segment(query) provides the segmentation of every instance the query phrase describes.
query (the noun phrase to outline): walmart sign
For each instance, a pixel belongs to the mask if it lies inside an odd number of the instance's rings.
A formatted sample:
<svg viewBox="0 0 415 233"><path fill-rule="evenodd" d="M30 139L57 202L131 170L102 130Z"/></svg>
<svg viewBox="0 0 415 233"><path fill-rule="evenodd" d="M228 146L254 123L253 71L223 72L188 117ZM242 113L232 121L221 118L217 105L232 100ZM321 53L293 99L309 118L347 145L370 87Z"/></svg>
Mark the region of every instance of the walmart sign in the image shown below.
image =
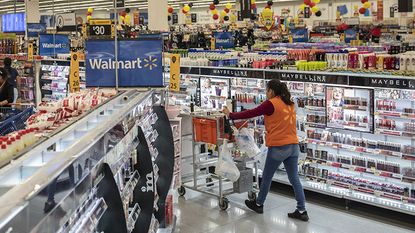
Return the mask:
<svg viewBox="0 0 415 233"><path fill-rule="evenodd" d="M87 87L116 87L115 71L118 67L119 73L119 87L159 87L163 86L162 54L162 41L158 39L146 39L144 40L124 40L118 41L118 62L115 58L115 52L114 41L104 40L91 40L86 42L86 81Z"/></svg>

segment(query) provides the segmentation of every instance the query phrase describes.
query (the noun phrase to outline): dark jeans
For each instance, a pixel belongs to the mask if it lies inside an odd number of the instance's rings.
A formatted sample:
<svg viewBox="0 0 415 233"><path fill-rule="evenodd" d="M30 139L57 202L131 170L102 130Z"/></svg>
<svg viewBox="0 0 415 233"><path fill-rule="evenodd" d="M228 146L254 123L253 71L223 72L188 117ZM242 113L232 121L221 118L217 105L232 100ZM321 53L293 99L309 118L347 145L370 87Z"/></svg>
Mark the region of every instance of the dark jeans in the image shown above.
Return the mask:
<svg viewBox="0 0 415 233"><path fill-rule="evenodd" d="M300 211L305 211L305 197L303 188L299 178L298 171L298 167L299 147L296 143L291 145L288 145L276 147L269 147L266 161L264 169L262 176L262 180L259 194L257 200L257 204L262 205L265 201L271 185L273 176L280 165L283 162L290 182L294 190L295 196L297 203L297 209Z"/></svg>

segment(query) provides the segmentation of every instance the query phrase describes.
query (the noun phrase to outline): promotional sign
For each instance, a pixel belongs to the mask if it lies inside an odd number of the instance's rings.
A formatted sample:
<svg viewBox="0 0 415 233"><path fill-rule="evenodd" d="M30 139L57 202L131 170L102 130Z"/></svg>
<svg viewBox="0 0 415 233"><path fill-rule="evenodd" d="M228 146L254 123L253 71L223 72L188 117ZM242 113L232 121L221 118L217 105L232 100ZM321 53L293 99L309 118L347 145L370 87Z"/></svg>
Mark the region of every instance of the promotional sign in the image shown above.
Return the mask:
<svg viewBox="0 0 415 233"><path fill-rule="evenodd" d="M53 56L57 54L66 54L70 53L70 48L69 39L67 35L51 34L41 34L39 37L39 55L44 56Z"/></svg>
<svg viewBox="0 0 415 233"><path fill-rule="evenodd" d="M36 38L40 35L38 34L42 34L46 33L46 24L42 23L28 23L27 26L27 36L30 37L36 37Z"/></svg>
<svg viewBox="0 0 415 233"><path fill-rule="evenodd" d="M357 40L357 34L356 30L352 29L348 28L350 29L345 30L345 41L346 43L350 43L353 40Z"/></svg>
<svg viewBox="0 0 415 233"><path fill-rule="evenodd" d="M180 55L178 54L172 54L170 58L170 90L173 91L180 91Z"/></svg>
<svg viewBox="0 0 415 233"><path fill-rule="evenodd" d="M310 18L311 14L311 10L310 7L305 7L304 10L304 18Z"/></svg>
<svg viewBox="0 0 415 233"><path fill-rule="evenodd" d="M56 17L56 30L60 32L68 32L75 31L76 29L76 17L75 13L68 13L64 14L57 14Z"/></svg>
<svg viewBox="0 0 415 233"><path fill-rule="evenodd" d="M116 62L115 53L115 42L108 40L91 40L86 42L86 83L88 87L116 87L116 82L115 71L118 67L119 80L118 87L159 87L163 86L162 47L162 43L161 39L155 40L147 40L122 40L118 42L118 62Z"/></svg>
<svg viewBox="0 0 415 233"><path fill-rule="evenodd" d="M272 11L264 11L260 14L261 16L261 21L267 30L269 30L273 27L275 22L274 19L274 12Z"/></svg>
<svg viewBox="0 0 415 233"><path fill-rule="evenodd" d="M222 48L224 49L233 48L234 46L234 39L233 35L229 32L216 32L214 33L215 43L215 48L218 49Z"/></svg>
<svg viewBox="0 0 415 233"><path fill-rule="evenodd" d="M390 7L390 18L394 18L395 8L396 7Z"/></svg>
<svg viewBox="0 0 415 233"><path fill-rule="evenodd" d="M173 13L172 16L172 23L174 24L178 24L178 14L177 13ZM141 24L144 24L144 17L143 19L143 23Z"/></svg>
<svg viewBox="0 0 415 233"><path fill-rule="evenodd" d="M293 37L293 42L308 42L308 30L306 29L291 29L292 39Z"/></svg>
<svg viewBox="0 0 415 233"><path fill-rule="evenodd" d="M192 13L191 16L191 22L193 23L197 23L197 14L196 13Z"/></svg>
<svg viewBox="0 0 415 233"><path fill-rule="evenodd" d="M211 50L215 50L216 49L215 44L216 44L215 39L214 37L211 37L210 43L211 47L210 45L211 49Z"/></svg>
<svg viewBox="0 0 415 233"><path fill-rule="evenodd" d="M2 25L2 32L25 32L26 30L26 17L25 13L17 13L13 14L3 14L2 17L1 21Z"/></svg>
<svg viewBox="0 0 415 233"><path fill-rule="evenodd" d="M90 20L89 35L92 36L111 36L112 34L112 21L110 20Z"/></svg>
<svg viewBox="0 0 415 233"><path fill-rule="evenodd" d="M70 92L72 93L81 91L80 90L80 85L79 66L79 57L77 52L73 52L71 53L70 72L69 82L70 86Z"/></svg>

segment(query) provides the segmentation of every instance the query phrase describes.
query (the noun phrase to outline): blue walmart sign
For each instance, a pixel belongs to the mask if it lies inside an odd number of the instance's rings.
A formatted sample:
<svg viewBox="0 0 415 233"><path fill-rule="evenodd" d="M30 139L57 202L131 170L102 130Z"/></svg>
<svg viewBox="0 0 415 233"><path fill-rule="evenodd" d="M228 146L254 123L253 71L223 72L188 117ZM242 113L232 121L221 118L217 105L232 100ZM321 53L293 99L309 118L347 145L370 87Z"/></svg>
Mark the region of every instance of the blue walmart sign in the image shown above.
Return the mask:
<svg viewBox="0 0 415 233"><path fill-rule="evenodd" d="M39 37L39 54L42 56L55 56L58 54L66 54L70 53L69 40L69 39L68 35L50 34L41 34Z"/></svg>
<svg viewBox="0 0 415 233"><path fill-rule="evenodd" d="M233 35L229 32L216 32L214 33L215 43L215 48L217 49L224 48L222 49L234 48L234 39Z"/></svg>
<svg viewBox="0 0 415 233"><path fill-rule="evenodd" d="M119 87L159 87L163 86L162 53L162 41L158 39L150 39L148 40L124 40L118 41L118 63L115 58L115 42L106 40L88 41L86 43L86 83L87 87L116 87L115 71L118 66Z"/></svg>

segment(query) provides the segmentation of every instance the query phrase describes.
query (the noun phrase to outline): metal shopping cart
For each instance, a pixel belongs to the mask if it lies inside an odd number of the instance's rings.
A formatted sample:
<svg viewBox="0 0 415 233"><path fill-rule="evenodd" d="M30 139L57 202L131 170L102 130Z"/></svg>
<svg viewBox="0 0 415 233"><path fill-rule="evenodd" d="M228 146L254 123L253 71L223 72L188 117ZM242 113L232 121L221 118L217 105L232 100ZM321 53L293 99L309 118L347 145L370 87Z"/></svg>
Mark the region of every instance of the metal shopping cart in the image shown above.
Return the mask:
<svg viewBox="0 0 415 233"><path fill-rule="evenodd" d="M193 137L192 142L192 172L188 175L182 177L182 185L178 189L179 196L184 196L187 189L193 190L199 192L213 196L218 198L219 202L219 206L221 210L226 210L229 206L229 201L226 196L236 193L241 193L246 192L246 187L245 182L249 184L248 198L252 200L256 198L258 177L257 166L256 162L254 163L255 183L253 183L252 171L250 174L245 172L238 181L234 183L227 179L215 174L214 169L222 150L218 150L217 154L201 151L201 147L214 149L220 147L226 141L232 141L231 135L226 132L226 122L223 114L213 114L211 115L197 114L192 116ZM247 161L235 161L241 164L243 164ZM243 165L239 170L245 170Z"/></svg>
<svg viewBox="0 0 415 233"><path fill-rule="evenodd" d="M26 120L33 114L33 109L34 111L33 105L21 104L14 104L6 107L0 107L0 136L4 136L10 133L15 131L24 129Z"/></svg>

